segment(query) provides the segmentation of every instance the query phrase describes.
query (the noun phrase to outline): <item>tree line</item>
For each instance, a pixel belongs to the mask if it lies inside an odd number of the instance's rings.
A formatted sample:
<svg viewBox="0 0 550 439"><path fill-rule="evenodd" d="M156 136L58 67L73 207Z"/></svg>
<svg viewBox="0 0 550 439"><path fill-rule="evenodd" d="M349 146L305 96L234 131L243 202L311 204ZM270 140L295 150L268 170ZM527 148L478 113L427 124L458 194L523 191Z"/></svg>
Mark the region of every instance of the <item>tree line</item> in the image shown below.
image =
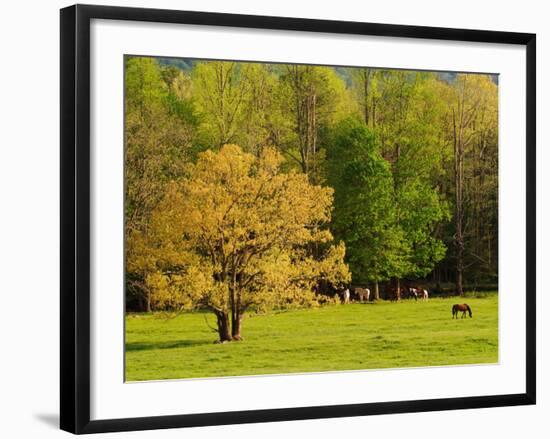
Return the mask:
<svg viewBox="0 0 550 439"><path fill-rule="evenodd" d="M324 281L336 287L351 283L372 285L377 299L380 284L390 282L398 288L403 279L427 279L437 284L451 283L459 295L465 286L496 282L498 262L498 88L492 76L477 74L458 74L449 79L437 73L400 70L210 61L195 61L184 69L160 63L156 58L126 57L125 62L125 213L127 309L209 309L216 313L220 340L239 339L242 314L249 308L307 306L316 303L315 286Z"/></svg>

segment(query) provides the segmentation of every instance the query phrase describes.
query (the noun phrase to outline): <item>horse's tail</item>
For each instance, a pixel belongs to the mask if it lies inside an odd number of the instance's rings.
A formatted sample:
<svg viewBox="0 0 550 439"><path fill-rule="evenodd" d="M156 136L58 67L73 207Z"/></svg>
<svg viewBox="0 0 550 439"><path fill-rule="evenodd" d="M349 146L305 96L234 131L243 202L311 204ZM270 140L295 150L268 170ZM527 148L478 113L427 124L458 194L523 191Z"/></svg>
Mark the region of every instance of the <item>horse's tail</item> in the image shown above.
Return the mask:
<svg viewBox="0 0 550 439"><path fill-rule="evenodd" d="M452 315L454 318L456 307L456 305L453 305L452 310Z"/></svg>
<svg viewBox="0 0 550 439"><path fill-rule="evenodd" d="M467 307L467 309L469 313L469 317L472 318L472 311L470 307L468 306L470 305L466 305Z"/></svg>

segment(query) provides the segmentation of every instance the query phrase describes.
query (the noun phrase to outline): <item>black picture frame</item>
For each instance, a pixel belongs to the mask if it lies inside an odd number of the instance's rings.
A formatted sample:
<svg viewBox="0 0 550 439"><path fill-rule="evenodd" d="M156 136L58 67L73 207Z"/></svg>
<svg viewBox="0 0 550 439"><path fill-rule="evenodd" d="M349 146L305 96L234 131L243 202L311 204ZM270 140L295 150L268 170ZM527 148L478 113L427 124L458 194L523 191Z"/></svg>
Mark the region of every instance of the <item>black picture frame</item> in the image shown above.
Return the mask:
<svg viewBox="0 0 550 439"><path fill-rule="evenodd" d="M351 22L167 10L81 5L74 5L61 10L61 60L60 64L61 106L60 118L61 142L61 194L61 275L60 423L61 429L77 434L166 428L281 421L411 412L416 412L536 404L536 323L535 319L536 293L535 169L536 149L536 34ZM472 42L513 44L526 47L526 159L527 165L526 232L526 392L515 394L341 405L143 417L123 419L90 420L90 123L90 23L92 19L121 20L299 31Z"/></svg>

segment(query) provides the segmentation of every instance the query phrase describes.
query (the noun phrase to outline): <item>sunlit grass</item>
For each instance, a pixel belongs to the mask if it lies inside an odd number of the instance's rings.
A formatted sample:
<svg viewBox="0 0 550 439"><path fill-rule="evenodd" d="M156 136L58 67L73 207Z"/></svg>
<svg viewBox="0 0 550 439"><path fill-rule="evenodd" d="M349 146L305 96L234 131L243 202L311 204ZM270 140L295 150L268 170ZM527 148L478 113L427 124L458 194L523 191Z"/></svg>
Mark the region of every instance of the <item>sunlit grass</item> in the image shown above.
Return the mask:
<svg viewBox="0 0 550 439"><path fill-rule="evenodd" d="M206 313L188 313L169 319L153 314L134 314L126 316L126 380L132 381L202 377L210 377L402 367L494 363L498 361L498 296L494 294L479 294L475 297L459 298L431 299L427 302L402 301L328 306L321 308L247 316L243 322L244 341L221 344L214 343L218 336L208 326L215 326L214 315ZM467 302L473 310L473 318L453 320L451 314L452 304Z"/></svg>

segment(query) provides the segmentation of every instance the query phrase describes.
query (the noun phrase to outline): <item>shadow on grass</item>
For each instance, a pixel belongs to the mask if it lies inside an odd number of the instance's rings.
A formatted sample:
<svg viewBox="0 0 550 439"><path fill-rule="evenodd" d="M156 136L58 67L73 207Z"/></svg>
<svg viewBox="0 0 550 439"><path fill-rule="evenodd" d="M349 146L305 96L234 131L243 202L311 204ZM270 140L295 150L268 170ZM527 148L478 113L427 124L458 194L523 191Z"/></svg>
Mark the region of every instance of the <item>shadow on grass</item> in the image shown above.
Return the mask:
<svg viewBox="0 0 550 439"><path fill-rule="evenodd" d="M174 349L194 346L203 345L209 345L213 343L212 341L198 340L182 340L178 341L169 342L147 343L126 343L125 347L127 352L134 351L141 351L161 349Z"/></svg>

